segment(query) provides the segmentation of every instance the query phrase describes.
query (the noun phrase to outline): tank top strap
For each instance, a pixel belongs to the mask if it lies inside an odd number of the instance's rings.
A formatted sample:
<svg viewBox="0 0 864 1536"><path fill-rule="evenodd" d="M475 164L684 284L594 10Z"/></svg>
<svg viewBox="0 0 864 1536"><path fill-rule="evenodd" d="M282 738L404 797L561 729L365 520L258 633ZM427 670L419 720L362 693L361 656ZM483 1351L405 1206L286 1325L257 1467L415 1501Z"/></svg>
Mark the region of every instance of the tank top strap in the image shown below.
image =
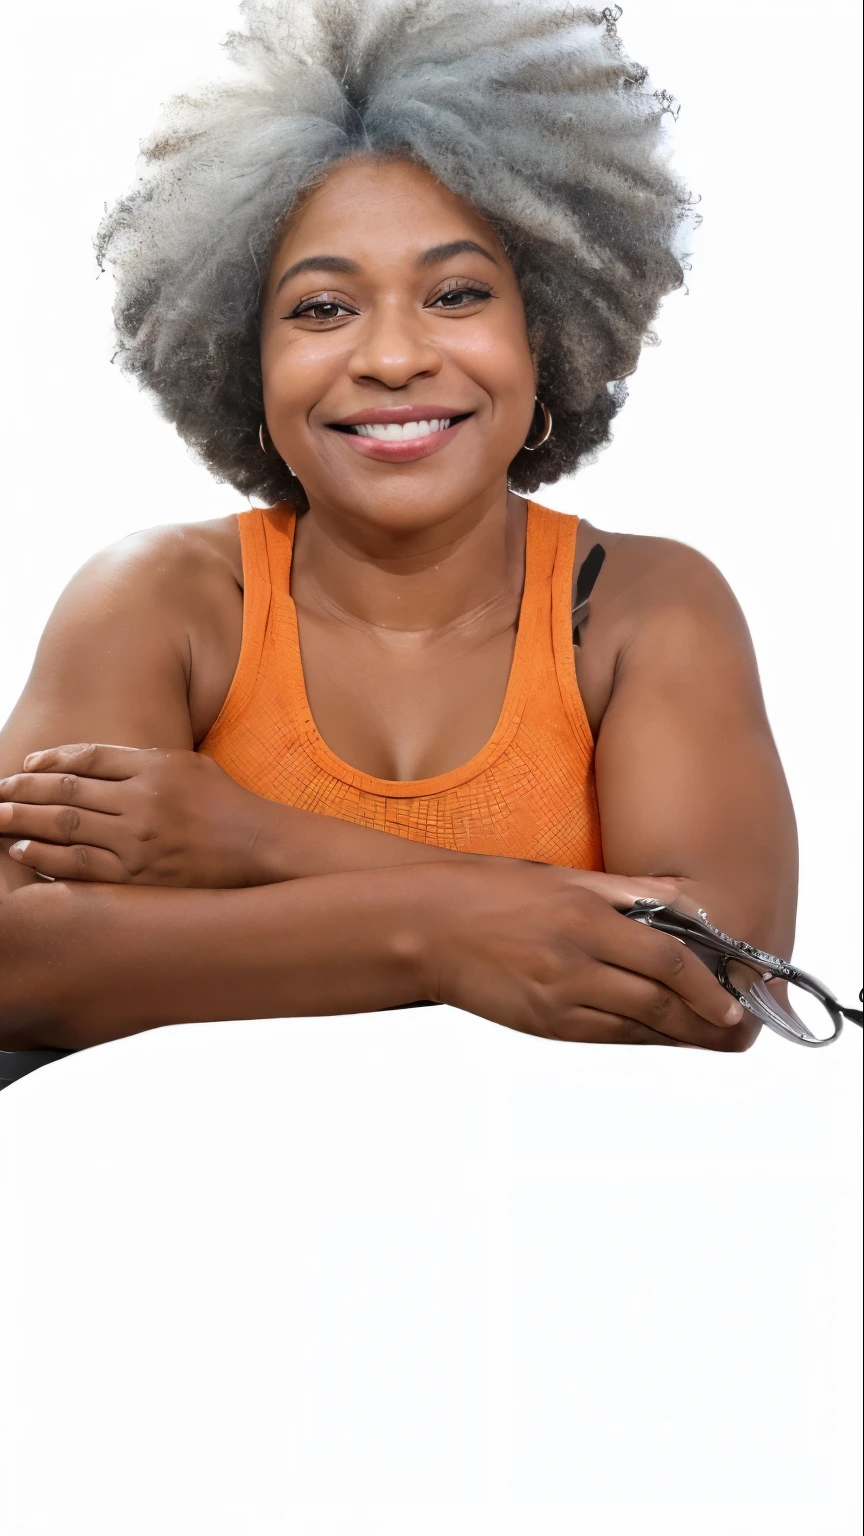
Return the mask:
<svg viewBox="0 0 864 1536"><path fill-rule="evenodd" d="M534 643L548 647L550 593L554 578L559 537L558 514L529 499L526 530L524 587L519 620L520 631L531 630Z"/></svg>
<svg viewBox="0 0 864 1536"><path fill-rule="evenodd" d="M535 638L547 648L554 643L562 601L566 600L568 614L570 585L579 518L563 514L529 501L526 535L525 580L520 624L536 620L540 627Z"/></svg>
<svg viewBox="0 0 864 1536"><path fill-rule="evenodd" d="M267 570L267 578L271 587L277 594L288 595L290 576L296 520L296 513L282 503L260 512L260 524Z"/></svg>
<svg viewBox="0 0 864 1536"><path fill-rule="evenodd" d="M555 666L562 702L572 728L586 750L593 755L594 742L577 681L574 654L574 639L571 613L574 565L579 521L579 517L546 510L546 516L556 521L556 544L551 583L551 632Z"/></svg>
<svg viewBox="0 0 864 1536"><path fill-rule="evenodd" d="M208 743L225 735L243 715L251 701L258 682L264 648L270 625L274 591L287 593L294 531L294 513L278 506L270 509L254 508L237 515L244 583L241 650L237 668L227 697L216 721L205 739Z"/></svg>

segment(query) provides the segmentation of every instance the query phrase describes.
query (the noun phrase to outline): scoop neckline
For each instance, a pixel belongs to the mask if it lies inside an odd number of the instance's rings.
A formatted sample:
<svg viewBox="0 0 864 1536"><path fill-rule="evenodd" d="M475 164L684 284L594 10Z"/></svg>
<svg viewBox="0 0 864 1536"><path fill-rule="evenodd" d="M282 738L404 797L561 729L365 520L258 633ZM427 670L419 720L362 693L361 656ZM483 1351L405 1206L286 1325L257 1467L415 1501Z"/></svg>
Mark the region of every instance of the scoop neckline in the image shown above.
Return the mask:
<svg viewBox="0 0 864 1536"><path fill-rule="evenodd" d="M538 558L539 515L537 503L526 499L525 573L517 623L516 637L505 694L495 727L483 747L467 761L439 775L413 780L391 780L372 775L347 763L330 749L317 727L310 708L303 669L296 605L290 591L290 557L284 598L289 622L289 639L296 675L297 685L293 701L295 713L302 728L305 745L320 767L345 784L357 789L389 798L403 798L436 794L458 786L475 777L499 757L509 744L519 726L527 692L528 670L527 659L531 651L539 606L535 599L542 572ZM292 558L296 514L290 532Z"/></svg>

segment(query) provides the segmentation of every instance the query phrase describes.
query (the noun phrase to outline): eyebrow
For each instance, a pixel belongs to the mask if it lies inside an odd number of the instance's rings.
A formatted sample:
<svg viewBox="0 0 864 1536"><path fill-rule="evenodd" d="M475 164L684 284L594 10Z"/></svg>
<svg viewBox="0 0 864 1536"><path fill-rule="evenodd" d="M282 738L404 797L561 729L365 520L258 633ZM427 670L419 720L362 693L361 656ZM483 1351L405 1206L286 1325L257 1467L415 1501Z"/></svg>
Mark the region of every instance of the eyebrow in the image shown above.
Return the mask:
<svg viewBox="0 0 864 1536"><path fill-rule="evenodd" d="M302 259L295 263L283 273L274 292L274 297L290 279L307 271L318 270L357 276L361 275L362 269L357 263L343 256L327 254L317 254ZM415 264L420 269L425 269L460 254L469 253L480 254L495 265L500 265L491 253L475 241L468 239L460 239L429 248L418 257Z"/></svg>

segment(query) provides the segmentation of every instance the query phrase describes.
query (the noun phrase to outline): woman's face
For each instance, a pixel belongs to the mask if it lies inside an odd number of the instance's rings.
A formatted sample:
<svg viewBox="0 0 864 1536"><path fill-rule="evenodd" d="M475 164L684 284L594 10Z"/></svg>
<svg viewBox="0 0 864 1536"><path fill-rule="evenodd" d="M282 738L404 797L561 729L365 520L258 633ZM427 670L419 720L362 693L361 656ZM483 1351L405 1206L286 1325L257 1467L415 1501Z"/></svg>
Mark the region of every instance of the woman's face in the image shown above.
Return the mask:
<svg viewBox="0 0 864 1536"><path fill-rule="evenodd" d="M364 158L340 163L292 214L269 270L261 310L261 351L266 422L274 447L302 482L312 509L391 533L435 527L471 505L479 511L506 492L507 468L531 430L536 379L521 296L513 269L491 226L427 172L409 162Z"/></svg>

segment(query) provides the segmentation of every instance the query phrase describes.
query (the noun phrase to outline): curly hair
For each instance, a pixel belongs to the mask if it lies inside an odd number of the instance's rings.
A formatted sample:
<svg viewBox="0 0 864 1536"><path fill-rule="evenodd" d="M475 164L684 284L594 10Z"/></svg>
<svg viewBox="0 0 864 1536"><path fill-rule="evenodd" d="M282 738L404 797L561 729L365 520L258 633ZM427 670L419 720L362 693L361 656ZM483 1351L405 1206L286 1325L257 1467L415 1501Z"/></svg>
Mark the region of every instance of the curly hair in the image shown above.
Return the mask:
<svg viewBox="0 0 864 1536"><path fill-rule="evenodd" d="M307 509L306 493L279 458L261 453L257 434L263 414L258 322L262 283L286 219L304 191L320 183L333 165L355 154L397 156L423 166L490 223L508 254L521 290L541 398L553 413L554 432L537 451L520 450L509 467L509 486L525 493L571 472L609 440L611 424L663 296L682 284L690 198L668 167L661 122L673 99L649 88L646 69L627 59L615 29L621 9L592 10L548 0L242 0L245 30L230 33L224 45L242 76L169 101L154 134L140 146L144 165L135 187L106 213L94 239L100 269L109 261L118 280L114 312L120 365L156 396L158 408L213 475L251 497Z"/></svg>

